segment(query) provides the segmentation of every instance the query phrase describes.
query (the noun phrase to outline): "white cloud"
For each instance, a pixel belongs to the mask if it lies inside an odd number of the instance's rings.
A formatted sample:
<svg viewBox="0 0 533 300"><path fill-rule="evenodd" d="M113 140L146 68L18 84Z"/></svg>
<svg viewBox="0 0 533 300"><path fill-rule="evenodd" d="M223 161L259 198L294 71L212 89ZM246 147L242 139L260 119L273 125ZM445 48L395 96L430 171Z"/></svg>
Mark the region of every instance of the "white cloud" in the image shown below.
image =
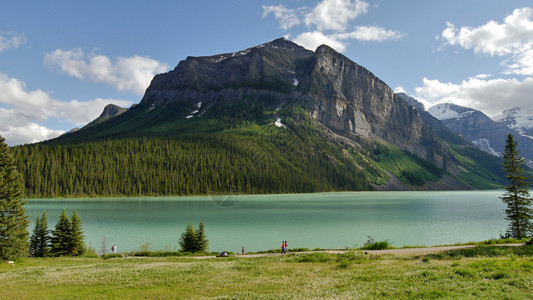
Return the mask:
<svg viewBox="0 0 533 300"><path fill-rule="evenodd" d="M51 120L59 119L67 122L75 126L81 126L86 124L99 116L105 106L111 103L125 107L131 106L132 102L123 100L109 99L95 99L87 101L70 100L65 102L53 98L47 93L41 90L37 90L28 92L23 81L13 78L9 78L7 75L0 73L0 134L4 136L10 145L40 141L49 138L56 137L64 131L48 129L41 123Z"/></svg>
<svg viewBox="0 0 533 300"><path fill-rule="evenodd" d="M11 146L31 143L35 143L41 141L51 139L57 137L61 135L66 132L59 130L52 130L34 123L30 123L19 127L10 127L5 131L1 132L1 135L6 139L6 143Z"/></svg>
<svg viewBox="0 0 533 300"><path fill-rule="evenodd" d="M479 75L463 81L459 84L441 82L438 80L423 79L423 86L415 88L415 97L425 104L427 108L439 103L452 103L477 109L482 111L489 115L495 115L506 109L510 109L509 103L512 99L512 106L530 106L533 93L533 78L531 77L520 80L515 78L505 79L500 78L494 79L481 79Z"/></svg>
<svg viewBox="0 0 533 300"><path fill-rule="evenodd" d="M325 44L331 47L339 52L343 52L346 48L346 44L340 41L334 36L329 36L325 35L321 32L317 31L311 32L306 32L299 35L294 39L294 42L310 50L314 51L319 45Z"/></svg>
<svg viewBox="0 0 533 300"><path fill-rule="evenodd" d="M10 32L6 34L0 34L0 52L2 52L9 49L13 49L27 42L27 37L23 34L16 33L12 32Z"/></svg>
<svg viewBox="0 0 533 300"><path fill-rule="evenodd" d="M533 75L533 21L531 18L533 15L533 8L527 7L519 9L515 9L512 14L505 17L503 24L492 20L483 25L478 27L462 27L458 30L454 24L447 23L447 28L441 33L441 37L447 44L460 46L465 49L473 49L476 54L485 54L493 56L510 56L509 60L502 62L506 69L505 74Z"/></svg>
<svg viewBox="0 0 533 300"><path fill-rule="evenodd" d="M343 52L346 48L349 40L372 41L377 41L379 42L387 40L398 39L404 35L396 31L387 30L380 27L366 26L357 26L353 32L336 33L327 35L319 31L307 32L298 35L293 41L310 50L314 50L322 44L326 44L339 52Z"/></svg>
<svg viewBox="0 0 533 300"><path fill-rule="evenodd" d="M263 6L263 17L267 17L271 12L279 23L281 28L286 30L302 23L302 18L308 28L316 27L316 30L301 33L297 35L294 41L308 49L315 50L320 44L325 44L340 52L344 51L348 45L349 40L381 42L388 40L393 40L402 38L403 34L397 31L391 30L376 26L355 26L353 31L346 31L351 22L359 16L368 12L369 3L359 0L324 0L310 10L305 7L294 9L289 9L282 5L274 6Z"/></svg>
<svg viewBox="0 0 533 300"><path fill-rule="evenodd" d="M331 30L339 32L345 30L349 22L357 18L359 15L367 13L368 3L358 0L353 1L349 0L323 0L309 13L305 17L305 24L309 27L314 24L318 31Z"/></svg>
<svg viewBox="0 0 533 300"><path fill-rule="evenodd" d="M388 30L381 27L371 26L357 26L354 31L345 33L336 34L335 37L339 39L344 40L353 39L363 41L374 41L381 42L387 40L393 40L402 38L403 34L397 31L392 30Z"/></svg>
<svg viewBox="0 0 533 300"><path fill-rule="evenodd" d="M108 84L122 92L131 92L140 95L142 95L156 74L164 72L168 70L169 66L147 57L136 56L130 57L118 57L114 63L107 57L103 55L90 54L86 56L81 49L74 49L66 51L58 49L53 52L46 54L44 60L46 64L59 66L64 73L73 76L82 80Z"/></svg>
<svg viewBox="0 0 533 300"><path fill-rule="evenodd" d="M286 30L301 23L299 16L299 12L300 12L306 8L294 9L288 9L282 5L274 6L267 6L263 5L263 18L267 17L271 12L279 23L282 29Z"/></svg>
<svg viewBox="0 0 533 300"><path fill-rule="evenodd" d="M401 86L398 86L393 89L394 91L394 93L406 93L405 89Z"/></svg>

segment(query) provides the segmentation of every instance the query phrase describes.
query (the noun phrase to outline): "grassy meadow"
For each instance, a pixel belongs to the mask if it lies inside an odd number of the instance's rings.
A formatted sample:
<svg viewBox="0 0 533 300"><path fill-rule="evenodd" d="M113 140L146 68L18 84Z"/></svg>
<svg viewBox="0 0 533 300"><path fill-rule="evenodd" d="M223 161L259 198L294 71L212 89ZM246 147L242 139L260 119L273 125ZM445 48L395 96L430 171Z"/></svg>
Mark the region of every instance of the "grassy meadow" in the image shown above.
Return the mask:
<svg viewBox="0 0 533 300"><path fill-rule="evenodd" d="M366 254L362 251L349 251L342 254L320 253L296 253L253 258L239 257L197 259L189 257L137 257L104 259L95 257L28 258L15 262L15 267L4 263L0 267L0 299L115 298L119 299L140 298L187 298L262 299L338 298L347 299L392 298L468 298L531 299L533 288L533 246L507 247L485 245L474 248L448 251L435 254L375 255Z"/></svg>

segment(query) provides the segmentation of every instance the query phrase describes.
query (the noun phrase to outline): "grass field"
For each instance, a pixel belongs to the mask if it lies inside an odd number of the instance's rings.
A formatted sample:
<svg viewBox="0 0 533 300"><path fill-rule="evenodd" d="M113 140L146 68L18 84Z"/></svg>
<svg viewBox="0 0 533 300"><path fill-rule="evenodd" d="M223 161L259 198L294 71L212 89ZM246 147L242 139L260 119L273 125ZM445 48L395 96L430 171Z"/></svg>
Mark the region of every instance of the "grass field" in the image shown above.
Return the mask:
<svg viewBox="0 0 533 300"><path fill-rule="evenodd" d="M509 247L486 245L468 249L455 250L426 255L368 255L361 251L352 251L341 254L319 253L295 253L285 256L273 256L253 258L240 257L196 259L188 257L126 258L103 259L99 258L32 258L16 261L14 267L4 263L0 266L0 299L114 298L118 299L143 298L187 298L262 299L340 298L345 299L396 298L462 298L531 299L533 288L533 246Z"/></svg>

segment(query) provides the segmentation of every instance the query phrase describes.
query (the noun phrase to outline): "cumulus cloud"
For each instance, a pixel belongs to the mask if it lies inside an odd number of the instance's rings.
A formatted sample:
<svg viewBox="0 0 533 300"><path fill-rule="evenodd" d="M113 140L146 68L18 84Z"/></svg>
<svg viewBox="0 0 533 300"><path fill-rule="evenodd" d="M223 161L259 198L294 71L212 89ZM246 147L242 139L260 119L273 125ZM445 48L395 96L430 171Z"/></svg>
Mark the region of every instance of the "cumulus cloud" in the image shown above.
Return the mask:
<svg viewBox="0 0 533 300"><path fill-rule="evenodd" d="M447 23L447 28L442 31L441 36L442 40L449 45L455 45L467 49L473 49L476 54L484 54L492 56L505 56L511 58L502 63L506 68L505 74L533 75L533 8L525 7L526 8L515 9L512 14L505 17L502 24L492 20L481 26L477 27L461 27L459 30L453 23Z"/></svg>
<svg viewBox="0 0 533 300"><path fill-rule="evenodd" d="M311 32L306 32L299 35L294 39L294 42L310 50L315 50L319 45L325 44L331 47L339 52L343 52L346 48L346 44L334 36L330 35L326 35L321 32L317 31Z"/></svg>
<svg viewBox="0 0 533 300"><path fill-rule="evenodd" d="M349 22L357 18L359 15L367 13L368 3L359 0L355 0L355 2L348 0L323 0L309 13L305 17L305 23L307 26L316 25L317 30L321 31L325 30L342 31L346 30Z"/></svg>
<svg viewBox="0 0 533 300"><path fill-rule="evenodd" d="M307 32L300 34L293 41L310 50L314 50L320 45L325 44L342 53L347 47L349 40L372 41L380 42L386 40L399 39L404 35L396 31L388 30L380 27L368 26L357 26L354 31L341 33L325 34L319 31Z"/></svg>
<svg viewBox="0 0 533 300"><path fill-rule="evenodd" d="M41 141L51 139L60 136L66 132L59 130L52 130L43 126L39 125L35 123L28 123L23 126L15 127L10 127L1 133L6 140L7 145L17 145L40 142Z"/></svg>
<svg viewBox="0 0 533 300"><path fill-rule="evenodd" d="M531 106L531 96L533 93L533 78L529 77L521 80L515 78L503 79L505 78L487 79L483 79L478 76L467 79L458 84L449 82L442 82L438 80L423 79L423 86L415 88L415 97L425 104L427 108L439 103L454 103L460 105L477 109L482 111L489 115L495 115L506 109L509 109L509 100L512 99L513 106L518 106L527 107Z"/></svg>
<svg viewBox="0 0 533 300"><path fill-rule="evenodd" d="M263 18L267 17L271 12L279 23L282 29L286 30L301 23L299 15L299 11L300 12L306 8L298 9L288 9L282 5L274 6L267 6L263 5Z"/></svg>
<svg viewBox="0 0 533 300"><path fill-rule="evenodd" d="M396 93L406 93L406 91L402 86L398 86L396 87L392 90Z"/></svg>
<svg viewBox="0 0 533 300"><path fill-rule="evenodd" d="M492 20L478 27L471 27L467 26L458 28L453 23L447 23L446 27L442 32L440 38L448 45L460 47L467 50L473 50L475 54L501 57L503 69L501 78L493 74L482 74L466 79L459 83L444 82L434 79L424 78L422 86L415 88L415 95L428 107L440 103L448 102L477 109L494 116L509 108L517 106L522 107L528 107L532 106L531 97L533 90L533 40L533 8L526 7L524 8L516 9L509 15L505 17L502 23Z"/></svg>
<svg viewBox="0 0 533 300"><path fill-rule="evenodd" d="M299 25L303 22L309 30L314 27L314 30L301 33L297 35L294 41L308 49L315 50L320 44L325 44L340 52L344 51L348 45L350 40L370 42L381 42L389 40L394 40L402 38L403 34L394 30L390 30L377 26L355 26L351 32L349 29L351 22L359 16L368 12L369 3L359 0L324 0L311 9L304 7L293 9L289 9L282 5L274 6L263 6L263 17L267 17L271 12L279 23L281 28L286 30L292 27Z"/></svg>
<svg viewBox="0 0 533 300"><path fill-rule="evenodd" d="M149 58L136 55L132 57L118 57L113 63L109 57L102 55L97 55L92 53L87 55L80 49L64 50L58 49L45 55L44 62L49 65L55 66L59 66L62 72L85 81L90 81L100 83L105 83L112 86L122 92L129 92L142 95L156 74L164 72L168 70L169 66L165 64Z"/></svg>
<svg viewBox="0 0 533 300"><path fill-rule="evenodd" d="M86 124L99 116L105 106L111 103L125 107L131 106L132 102L124 100L106 99L95 99L87 101L69 100L71 101L62 101L53 98L47 93L41 90L26 91L26 87L24 82L15 78L9 78L7 75L0 73L0 134L6 138L7 142L11 145L34 142L55 137L63 133L63 131L50 129L41 124L47 121L57 119L71 124L74 126L81 126Z"/></svg>
<svg viewBox="0 0 533 300"><path fill-rule="evenodd" d="M0 52L7 50L16 48L21 45L26 43L27 39L25 35L21 33L18 33L10 32L6 34L0 34Z"/></svg>

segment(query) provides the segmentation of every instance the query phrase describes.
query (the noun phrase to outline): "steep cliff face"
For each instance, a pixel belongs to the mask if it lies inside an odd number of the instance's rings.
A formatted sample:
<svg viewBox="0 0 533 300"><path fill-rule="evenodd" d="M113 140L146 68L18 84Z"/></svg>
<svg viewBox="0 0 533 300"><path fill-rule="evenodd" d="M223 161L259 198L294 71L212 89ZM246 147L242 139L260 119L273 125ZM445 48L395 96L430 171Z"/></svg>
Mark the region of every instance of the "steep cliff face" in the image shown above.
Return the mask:
<svg viewBox="0 0 533 300"><path fill-rule="evenodd" d="M244 105L251 105L260 101L271 110L276 110L288 105L297 105L307 111L311 118L336 134L346 138L352 139L356 136L371 140L382 139L433 163L453 174L457 174L458 168L452 157L436 139L432 133L409 104L398 96L382 81L370 72L324 44L314 52L307 50L283 38L238 52L205 57L189 57L183 61L171 72L155 76L140 104L147 110L172 105L178 105L182 107L181 117L191 116L191 110L200 113L221 111L237 103Z"/></svg>
<svg viewBox="0 0 533 300"><path fill-rule="evenodd" d="M456 165L440 143L436 141L433 134L419 117L415 109L403 99L399 97L382 81L369 71L327 46L323 45L316 50L309 72L308 96L313 100L310 108L312 116L321 123L341 134L347 136L359 135L370 139L377 137L389 142L418 156L433 162L454 175L457 171Z"/></svg>

